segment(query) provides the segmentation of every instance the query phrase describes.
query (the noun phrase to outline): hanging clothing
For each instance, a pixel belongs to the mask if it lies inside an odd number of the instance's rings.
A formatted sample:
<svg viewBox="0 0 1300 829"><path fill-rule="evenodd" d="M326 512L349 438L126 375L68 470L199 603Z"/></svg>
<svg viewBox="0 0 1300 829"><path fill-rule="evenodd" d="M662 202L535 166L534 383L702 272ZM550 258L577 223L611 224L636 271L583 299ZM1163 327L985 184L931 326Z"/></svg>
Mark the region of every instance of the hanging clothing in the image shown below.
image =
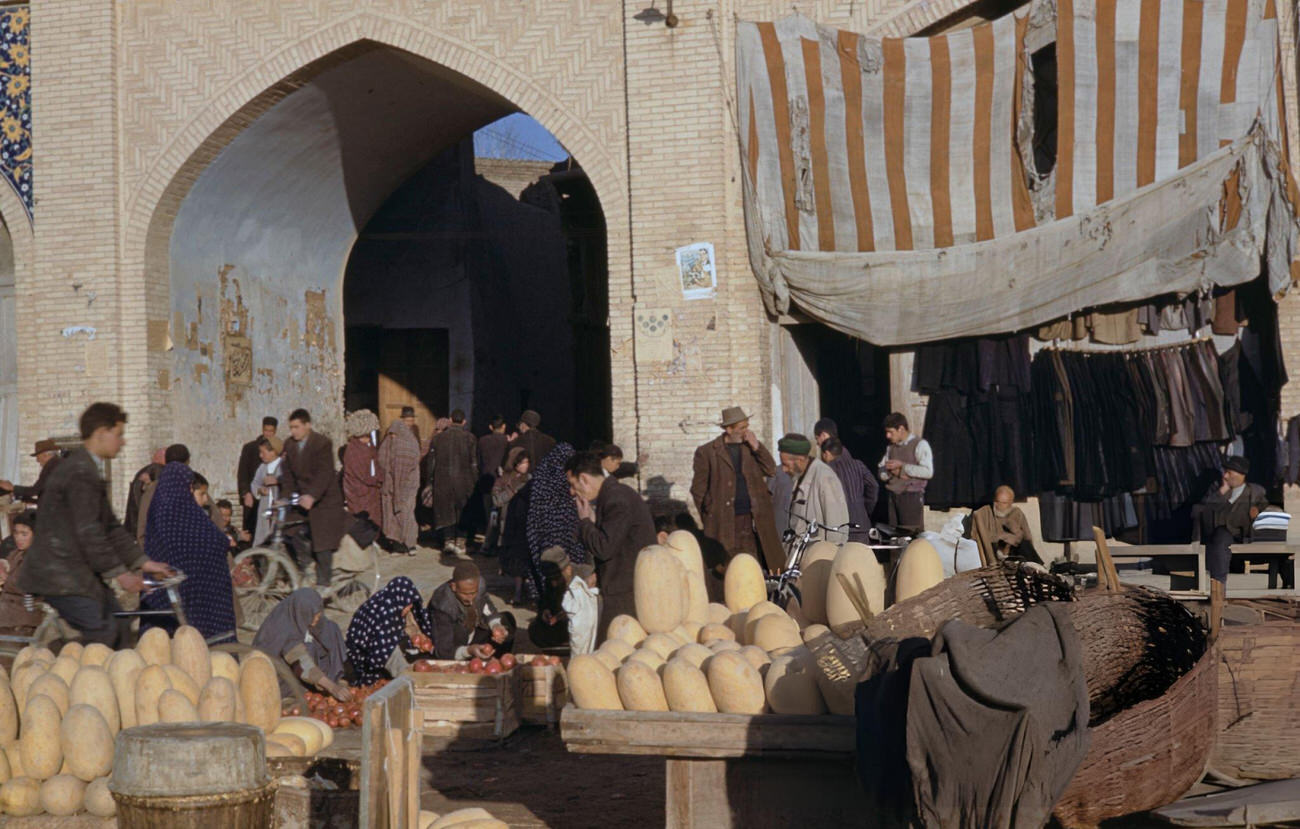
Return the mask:
<svg viewBox="0 0 1300 829"><path fill-rule="evenodd" d="M409 605L420 631L433 639L434 631L419 592L410 578L400 575L368 598L354 614L348 628L345 640L348 656L359 684L366 685L388 676L386 668L394 651L407 636L402 609Z"/></svg>
<svg viewBox="0 0 1300 829"><path fill-rule="evenodd" d="M145 553L148 558L167 564L187 576L178 589L188 623L199 630L205 639L223 642L235 641L234 591L227 558L230 547L229 538L214 523L209 513L197 504L191 488L194 472L182 463L168 463L161 472L149 508ZM153 610L167 609L171 605L165 593L157 592L142 596L141 607ZM171 633L178 627L174 620L160 617L143 617L141 628L160 627Z"/></svg>
<svg viewBox="0 0 1300 829"><path fill-rule="evenodd" d="M416 500L420 486L420 447L418 438L408 425L399 418L393 421L380 445L377 458L384 475L381 485L381 526L386 537L413 548L418 541L419 529L415 515Z"/></svg>

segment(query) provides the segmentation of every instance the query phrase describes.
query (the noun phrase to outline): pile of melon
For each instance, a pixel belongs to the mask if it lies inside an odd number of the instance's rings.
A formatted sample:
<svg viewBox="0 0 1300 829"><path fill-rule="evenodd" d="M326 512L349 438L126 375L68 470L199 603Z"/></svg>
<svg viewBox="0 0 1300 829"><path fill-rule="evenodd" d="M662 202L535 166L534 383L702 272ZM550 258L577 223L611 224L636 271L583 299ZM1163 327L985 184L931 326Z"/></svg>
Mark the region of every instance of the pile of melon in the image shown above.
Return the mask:
<svg viewBox="0 0 1300 829"><path fill-rule="evenodd" d="M114 755L114 738L121 729L157 723L206 722L242 722L260 727L267 735L267 755L311 755L334 740L328 724L302 717L281 718L279 685L274 667L267 656L255 651L240 664L228 653L209 650L199 631L189 626L180 628L174 639L156 627L145 632L134 649L114 651L100 644L65 643L57 658L49 649L28 646L16 656L10 677L0 670L0 811L10 816L71 815L83 810L104 818L115 814L115 805L107 786Z"/></svg>
<svg viewBox="0 0 1300 829"><path fill-rule="evenodd" d="M873 613L884 609L885 574L871 549L861 544L816 543L806 552L801 582L802 606L792 605L794 615L768 600L764 575L756 558L744 553L731 558L724 577L724 605L707 601L701 552L694 536L681 530L670 535L665 545L648 547L638 554L634 572L636 615L612 618L606 641L592 654L573 657L567 669L576 707L587 709L704 713L852 714L852 698L827 692L827 680L805 643L861 616L834 574L843 573L855 591L863 594ZM937 555L932 563L919 554L909 565L906 556L899 569L898 595L915 595L944 578Z"/></svg>

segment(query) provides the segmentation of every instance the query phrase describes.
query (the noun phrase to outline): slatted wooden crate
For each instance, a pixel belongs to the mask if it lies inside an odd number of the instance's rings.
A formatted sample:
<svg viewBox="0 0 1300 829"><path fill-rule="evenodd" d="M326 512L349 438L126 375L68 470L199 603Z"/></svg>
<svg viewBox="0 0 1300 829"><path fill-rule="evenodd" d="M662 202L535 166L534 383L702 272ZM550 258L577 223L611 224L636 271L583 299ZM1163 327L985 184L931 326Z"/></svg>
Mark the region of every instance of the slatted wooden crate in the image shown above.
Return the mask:
<svg viewBox="0 0 1300 829"><path fill-rule="evenodd" d="M535 655L519 654L518 665L514 670L519 676L521 704L520 708L522 721L536 724L555 725L559 723L560 713L568 701L567 674L563 665L532 666L528 664Z"/></svg>
<svg viewBox="0 0 1300 829"><path fill-rule="evenodd" d="M521 719L518 668L496 674L458 674L408 671L402 675L410 678L413 686L417 726L424 735L438 738L502 739L518 729ZM435 665L448 665L454 662L433 661Z"/></svg>

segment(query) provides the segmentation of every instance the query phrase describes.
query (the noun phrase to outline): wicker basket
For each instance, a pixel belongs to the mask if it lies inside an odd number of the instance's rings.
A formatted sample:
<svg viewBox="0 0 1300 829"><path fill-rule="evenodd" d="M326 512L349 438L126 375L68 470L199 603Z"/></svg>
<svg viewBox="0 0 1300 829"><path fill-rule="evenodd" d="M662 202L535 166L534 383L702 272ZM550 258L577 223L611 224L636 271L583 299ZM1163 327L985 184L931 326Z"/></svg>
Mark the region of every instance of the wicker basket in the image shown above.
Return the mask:
<svg viewBox="0 0 1300 829"><path fill-rule="evenodd" d="M1212 647L1163 695L1127 708L1091 731L1088 753L1053 811L1055 816L1066 827L1096 827L1103 820L1159 807L1178 799L1203 775L1214 743L1216 727L1217 653Z"/></svg>
<svg viewBox="0 0 1300 829"><path fill-rule="evenodd" d="M271 824L275 791L273 783L260 788L236 792L191 796L164 796L142 797L113 793L117 809L117 824L120 829L210 829L215 826L230 829L263 829Z"/></svg>
<svg viewBox="0 0 1300 829"><path fill-rule="evenodd" d="M1300 777L1300 621L1282 621L1256 625L1224 626L1219 642L1221 657L1218 668L1219 689L1218 700L1219 730L1210 768L1220 775L1234 778L1264 780Z"/></svg>

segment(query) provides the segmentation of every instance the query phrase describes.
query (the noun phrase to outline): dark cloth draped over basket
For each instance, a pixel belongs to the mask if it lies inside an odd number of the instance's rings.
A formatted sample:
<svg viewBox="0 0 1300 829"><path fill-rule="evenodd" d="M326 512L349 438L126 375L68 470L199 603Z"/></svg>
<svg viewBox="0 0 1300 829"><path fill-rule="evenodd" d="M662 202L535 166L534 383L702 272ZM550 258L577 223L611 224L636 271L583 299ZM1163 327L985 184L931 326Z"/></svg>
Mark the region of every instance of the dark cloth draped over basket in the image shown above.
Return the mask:
<svg viewBox="0 0 1300 829"><path fill-rule="evenodd" d="M228 561L229 539L213 522L209 513L197 504L190 487L195 474L187 465L171 462L161 473L149 507L145 553L152 560L165 563L186 574L186 580L179 585L179 592L187 621L201 632L205 639L224 635L219 641L234 641L236 627L233 586ZM145 595L140 603L144 609L165 610L171 606L167 595L160 591ZM144 617L141 628L156 626L174 632L178 625L172 617Z"/></svg>
<svg viewBox="0 0 1300 829"><path fill-rule="evenodd" d="M877 825L948 827L1037 827L1044 824L1088 749L1088 691L1080 645L1066 605L1049 603L1034 607L996 631L954 620L944 624L929 644L919 638L882 643L887 669L857 687L859 774L878 815Z"/></svg>

